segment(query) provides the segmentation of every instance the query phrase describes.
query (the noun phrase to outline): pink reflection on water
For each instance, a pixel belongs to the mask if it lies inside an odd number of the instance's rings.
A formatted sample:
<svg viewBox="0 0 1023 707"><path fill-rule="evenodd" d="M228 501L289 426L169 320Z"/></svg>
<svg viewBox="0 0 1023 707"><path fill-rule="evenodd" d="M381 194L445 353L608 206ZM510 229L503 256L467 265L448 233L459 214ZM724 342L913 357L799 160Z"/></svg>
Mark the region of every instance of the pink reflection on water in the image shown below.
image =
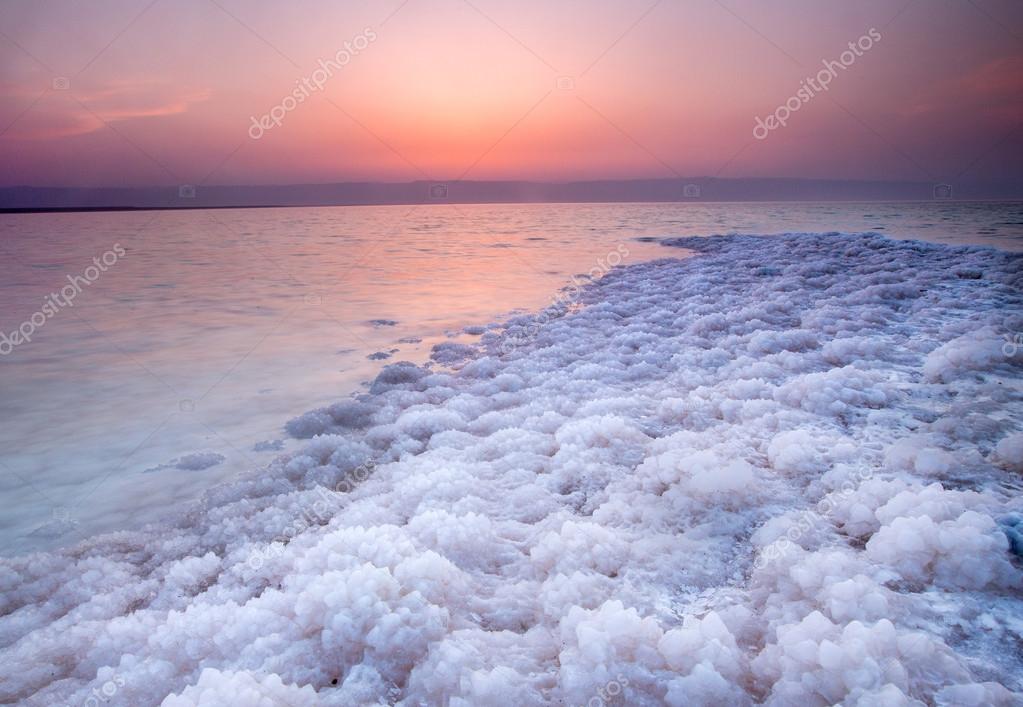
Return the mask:
<svg viewBox="0 0 1023 707"><path fill-rule="evenodd" d="M195 499L210 486L246 468L260 468L278 449L261 443L284 438L282 424L295 415L350 395L387 363L399 360L427 361L432 344L442 341L474 342L479 334L447 334L498 320L517 309L536 310L549 305L574 274L588 272L624 244L624 264L681 254L635 238L732 232L763 233L818 230L869 231L948 242L978 242L1017 250L1023 247L1023 205L934 203L918 204L582 204L373 207L16 215L0 217L0 331L9 332L38 311L48 296L118 243L126 254L8 356L1 356L0 439L0 539L9 552L54 546L97 531L137 526ZM196 451L225 461L200 469L188 455Z"/></svg>
<svg viewBox="0 0 1023 707"><path fill-rule="evenodd" d="M7 217L1 328L9 332L38 308L46 296L116 243L126 254L39 329L28 342L0 361L7 393L2 400L4 464L12 470L0 483L8 509L0 523L13 551L61 543L92 532L130 526L156 518L237 471L263 465L274 451L255 452L256 444L283 437L282 423L306 410L350 395L387 363L399 360L427 361L432 344L448 340L471 342L479 337L459 332L468 324L486 324L515 310L545 307L575 273L589 271L620 243L628 243L628 263L666 254L656 243L633 243L621 228L601 226L599 212L585 218L580 207L475 207L434 206L36 215ZM173 460L199 450L226 460L201 470L173 468ZM51 507L68 507L73 523L52 522Z"/></svg>

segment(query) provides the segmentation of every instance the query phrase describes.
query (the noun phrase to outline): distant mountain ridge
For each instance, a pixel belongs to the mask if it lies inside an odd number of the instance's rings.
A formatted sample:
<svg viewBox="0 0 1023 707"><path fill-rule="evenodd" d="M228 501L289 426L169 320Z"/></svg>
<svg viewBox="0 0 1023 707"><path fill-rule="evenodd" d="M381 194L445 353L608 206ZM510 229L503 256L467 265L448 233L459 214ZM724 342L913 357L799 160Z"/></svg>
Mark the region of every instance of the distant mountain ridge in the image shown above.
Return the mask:
<svg viewBox="0 0 1023 707"><path fill-rule="evenodd" d="M77 188L21 186L0 188L0 209L8 211L247 207L461 203L713 202L724 201L914 201L940 198L991 200L1023 199L1023 185L1000 182L945 186L926 182L768 178L723 179L696 177L689 179L649 179L552 182L529 181L375 182L349 182L317 184L230 186L225 185L122 188Z"/></svg>

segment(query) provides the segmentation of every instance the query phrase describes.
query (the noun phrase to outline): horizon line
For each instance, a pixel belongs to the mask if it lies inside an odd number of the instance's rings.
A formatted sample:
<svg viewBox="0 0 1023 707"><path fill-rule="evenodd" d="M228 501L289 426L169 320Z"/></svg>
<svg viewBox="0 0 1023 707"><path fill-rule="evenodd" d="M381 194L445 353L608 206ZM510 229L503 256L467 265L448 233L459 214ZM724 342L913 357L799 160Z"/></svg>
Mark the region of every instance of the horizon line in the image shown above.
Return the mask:
<svg viewBox="0 0 1023 707"><path fill-rule="evenodd" d="M375 185L396 186L422 184L535 184L552 186L578 184L659 182L726 182L759 181L865 184L932 185L949 184L950 180L938 181L920 179L781 176L754 176L720 177L705 175L690 175L671 177L627 177L623 178L605 177L570 179L511 178L507 179L477 179L451 178L396 180L352 179L324 181L271 182L267 183L231 182L205 184L200 182L162 183L152 183L129 186L108 184L92 186L21 184L0 185L0 191L15 189L61 189L70 191L171 189L183 186L191 186L198 188L271 188L349 185ZM1007 184L1017 182L1012 179L989 179L950 181L977 184Z"/></svg>
<svg viewBox="0 0 1023 707"><path fill-rule="evenodd" d="M0 213L200 209L205 208L282 208L291 207L450 204L574 203L797 203L860 202L864 203L949 201L970 202L1008 202L1023 200L1023 184L1013 181L944 183L921 181L771 177L728 178L710 177L603 179L549 182L532 180L481 180L380 182L366 181L252 185L244 184L89 187L16 186L0 187Z"/></svg>

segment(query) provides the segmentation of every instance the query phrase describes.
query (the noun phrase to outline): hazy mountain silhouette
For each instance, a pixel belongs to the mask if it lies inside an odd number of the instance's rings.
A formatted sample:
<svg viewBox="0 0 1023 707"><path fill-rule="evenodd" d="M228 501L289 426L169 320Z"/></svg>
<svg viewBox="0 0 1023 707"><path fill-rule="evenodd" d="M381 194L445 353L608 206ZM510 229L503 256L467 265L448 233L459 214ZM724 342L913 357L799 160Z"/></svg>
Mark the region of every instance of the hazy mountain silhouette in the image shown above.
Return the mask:
<svg viewBox="0 0 1023 707"><path fill-rule="evenodd" d="M579 181L565 182L508 181L407 182L403 183L367 182L247 186L198 186L127 188L74 188L18 186L0 189L0 210L193 208L460 203L601 202L796 201L877 201L928 200L938 198L971 199L1023 199L1023 185L1011 182L971 183L946 187L926 182L831 180L775 178L739 179L694 178Z"/></svg>

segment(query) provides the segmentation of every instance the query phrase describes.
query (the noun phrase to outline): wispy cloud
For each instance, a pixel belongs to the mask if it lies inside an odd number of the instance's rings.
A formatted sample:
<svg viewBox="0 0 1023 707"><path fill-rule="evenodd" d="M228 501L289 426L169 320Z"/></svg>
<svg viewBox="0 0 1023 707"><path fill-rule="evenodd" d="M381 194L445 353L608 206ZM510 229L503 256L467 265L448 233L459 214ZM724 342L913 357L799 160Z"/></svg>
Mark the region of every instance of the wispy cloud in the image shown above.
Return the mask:
<svg viewBox="0 0 1023 707"><path fill-rule="evenodd" d="M208 100L212 94L209 89L185 89L160 83L121 81L93 88L72 86L67 92L55 91L31 111L31 115L20 121L9 130L8 137L16 139L47 140L86 134L100 130L108 123L171 116L185 113L194 105Z"/></svg>
<svg viewBox="0 0 1023 707"><path fill-rule="evenodd" d="M1018 120L1020 102L1023 97L1023 56L1008 56L991 61L942 83L930 86L913 100L907 102L906 107L901 111L903 115L917 117L929 114L946 114L951 106L967 108L976 115L989 115L995 118Z"/></svg>

